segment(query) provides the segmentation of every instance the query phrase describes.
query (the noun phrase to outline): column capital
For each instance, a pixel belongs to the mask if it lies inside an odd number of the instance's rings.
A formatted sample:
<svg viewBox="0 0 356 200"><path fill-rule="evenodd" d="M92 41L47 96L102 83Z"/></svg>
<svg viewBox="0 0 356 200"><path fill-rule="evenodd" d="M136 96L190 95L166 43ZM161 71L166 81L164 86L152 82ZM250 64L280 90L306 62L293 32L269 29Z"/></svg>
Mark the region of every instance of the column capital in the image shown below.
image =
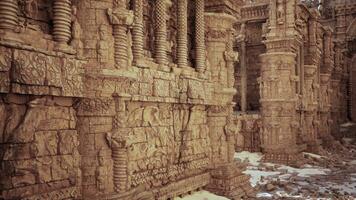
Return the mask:
<svg viewBox="0 0 356 200"><path fill-rule="evenodd" d="M167 8L171 7L173 4L171 0L156 0L158 1L162 1L165 6L167 6ZM177 0L179 1L181 0Z"/></svg>
<svg viewBox="0 0 356 200"><path fill-rule="evenodd" d="M107 8L108 19L109 17L109 22L113 25L126 25L128 26L133 24L134 19L134 15L133 11L121 8L115 8L113 9L109 8L108 10Z"/></svg>

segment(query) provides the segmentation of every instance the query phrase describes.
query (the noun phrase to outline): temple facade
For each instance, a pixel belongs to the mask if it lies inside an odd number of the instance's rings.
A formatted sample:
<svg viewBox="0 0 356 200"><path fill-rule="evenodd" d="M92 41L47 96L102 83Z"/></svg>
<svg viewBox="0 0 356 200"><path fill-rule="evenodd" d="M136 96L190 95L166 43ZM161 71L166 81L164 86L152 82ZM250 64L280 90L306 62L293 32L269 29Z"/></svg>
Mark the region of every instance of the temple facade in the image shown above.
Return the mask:
<svg viewBox="0 0 356 200"><path fill-rule="evenodd" d="M301 151L318 152L321 147L341 138L340 124L356 119L356 3L352 0L306 1L292 0L37 0L0 0L0 199L59 199L166 200L204 188L209 191L232 199L253 198L254 191L249 182L249 176L242 173L246 166L234 160L234 152L242 150L264 152L264 160L279 163L298 163Z"/></svg>

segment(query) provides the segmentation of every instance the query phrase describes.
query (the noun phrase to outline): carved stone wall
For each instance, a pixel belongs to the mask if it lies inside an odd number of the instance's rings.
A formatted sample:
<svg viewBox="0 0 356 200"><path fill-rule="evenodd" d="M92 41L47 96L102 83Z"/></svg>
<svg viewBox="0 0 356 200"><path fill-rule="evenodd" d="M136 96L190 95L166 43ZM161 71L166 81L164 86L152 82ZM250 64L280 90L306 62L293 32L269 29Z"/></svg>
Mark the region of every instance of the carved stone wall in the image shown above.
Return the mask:
<svg viewBox="0 0 356 200"><path fill-rule="evenodd" d="M1 126L1 140L0 144L2 160L1 171L2 198L7 199L57 199L76 198L80 196L81 172L80 165L81 161L81 157L78 150L79 142L78 133L76 129L76 111L72 108L73 101L71 98L53 97L31 97L23 95L9 95L1 95L1 100L0 104L2 121Z"/></svg>

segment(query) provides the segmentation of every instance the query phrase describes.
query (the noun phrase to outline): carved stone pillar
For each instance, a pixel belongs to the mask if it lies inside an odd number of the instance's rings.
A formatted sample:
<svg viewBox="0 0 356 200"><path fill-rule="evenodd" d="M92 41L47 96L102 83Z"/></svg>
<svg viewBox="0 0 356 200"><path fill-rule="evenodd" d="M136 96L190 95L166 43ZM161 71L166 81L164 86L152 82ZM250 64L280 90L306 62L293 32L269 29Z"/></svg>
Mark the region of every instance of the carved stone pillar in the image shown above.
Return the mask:
<svg viewBox="0 0 356 200"><path fill-rule="evenodd" d="M18 14L17 16L18 10L18 1L16 0L1 0L0 3L0 29L4 29L13 30L18 26Z"/></svg>
<svg viewBox="0 0 356 200"><path fill-rule="evenodd" d="M240 85L241 100L240 105L241 103L241 110L242 112L246 112L247 110L247 79L246 52L246 37L245 24L241 24L240 33L240 34L238 37L238 42L240 42L240 50L239 54L240 60L239 59L240 68L241 86Z"/></svg>
<svg viewBox="0 0 356 200"><path fill-rule="evenodd" d="M121 7L119 7L112 9L108 9L107 12L109 19L109 20L113 27L114 45L114 52L115 68L120 69L126 70L128 67L128 38L127 34L128 26L132 25L134 16L132 11L126 9Z"/></svg>
<svg viewBox="0 0 356 200"><path fill-rule="evenodd" d="M165 65L168 64L167 55L167 10L172 4L173 3L169 0L156 0L156 17L155 32L156 30L155 39L155 54L156 62L161 65Z"/></svg>
<svg viewBox="0 0 356 200"><path fill-rule="evenodd" d="M318 140L317 123L318 125L317 114L318 107L317 98L317 94L316 89L318 89L318 87L316 83L315 78L317 71L317 66L313 65L304 65L305 72L304 101L303 99L304 115L304 124L303 131L305 135L303 135L304 142L308 145L309 151L314 152L318 149L316 149Z"/></svg>
<svg viewBox="0 0 356 200"><path fill-rule="evenodd" d="M112 151L113 167L113 179L114 187L116 192L124 192L129 190L129 176L127 172L128 156L128 149L126 142L127 138L126 138L128 134L125 128L126 126L125 121L127 115L126 110L126 101L130 99L130 95L118 95L113 95L115 102L115 112L116 114L113 121L113 129L112 133L107 133L107 140Z"/></svg>
<svg viewBox="0 0 356 200"><path fill-rule="evenodd" d="M233 51L233 33L230 29L230 31L228 31L228 40L226 44L225 58L226 62L227 72L227 87L229 88L233 88L234 86L235 79L234 74L234 65L237 60L238 62L238 53Z"/></svg>
<svg viewBox="0 0 356 200"><path fill-rule="evenodd" d="M195 45L196 65L196 69L199 73L203 73L205 70L205 59L206 55L205 51L205 31L204 10L204 0L195 0L195 9L196 7L195 14Z"/></svg>
<svg viewBox="0 0 356 200"><path fill-rule="evenodd" d="M330 103L331 85L330 78L331 80L331 75L327 73L323 74L320 74L320 105L319 103L320 108L319 109L320 113L320 117L322 125L320 128L320 138L325 141L329 140L331 135L330 132L330 125L329 121L331 116L330 115L330 107L331 107Z"/></svg>
<svg viewBox="0 0 356 200"><path fill-rule="evenodd" d="M301 35L296 35L297 31L295 26L296 16L296 0L284 1L275 1L271 1L269 16L270 21L269 26L269 31L264 42L268 51L260 56L262 65L261 67L260 88L261 117L262 121L261 138L262 147L264 154L264 160L279 163L295 163L299 161L300 153L305 146L300 146L297 142L297 137L300 131L300 120L298 120L296 107L298 98L296 90L296 82L298 78L296 76L297 58L297 53L294 47Z"/></svg>
<svg viewBox="0 0 356 200"><path fill-rule="evenodd" d="M132 48L133 56L133 60L134 64L140 66L139 62L144 56L144 51L143 47L144 43L144 35L143 16L143 0L135 0L133 1L134 9L134 16L133 35L132 40L133 43Z"/></svg>
<svg viewBox="0 0 356 200"><path fill-rule="evenodd" d="M71 0L55 0L53 4L53 40L57 42L59 47L66 47L71 38Z"/></svg>
<svg viewBox="0 0 356 200"><path fill-rule="evenodd" d="M186 0L178 0L178 7L177 14L178 18L177 21L178 25L177 42L177 61L178 67L183 68L188 66L188 45L187 34L188 30L187 13L187 9L188 1Z"/></svg>
<svg viewBox="0 0 356 200"><path fill-rule="evenodd" d="M264 160L282 163L287 163L294 160L298 151L297 142L297 130L299 129L299 125L296 121L296 111L295 107L296 103L295 92L295 88L291 82L290 78L294 71L295 61L295 54L286 52L275 52L271 53L266 53L261 55L262 64L260 85L261 89L261 105L263 129L261 131L261 140L263 151L265 154Z"/></svg>

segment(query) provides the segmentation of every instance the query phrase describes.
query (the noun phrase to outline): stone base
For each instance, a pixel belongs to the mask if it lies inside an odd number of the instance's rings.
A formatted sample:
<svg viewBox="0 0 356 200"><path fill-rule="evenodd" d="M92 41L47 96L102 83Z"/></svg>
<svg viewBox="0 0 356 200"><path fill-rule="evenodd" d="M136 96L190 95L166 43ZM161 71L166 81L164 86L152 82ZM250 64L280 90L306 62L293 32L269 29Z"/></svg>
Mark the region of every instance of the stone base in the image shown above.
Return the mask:
<svg viewBox="0 0 356 200"><path fill-rule="evenodd" d="M245 168L240 166L236 163L227 163L229 164L222 165L211 171L212 178L211 182L205 189L209 191L218 195L226 197L233 200L246 199L251 198L255 196L255 192L250 183L250 176L241 173Z"/></svg>
<svg viewBox="0 0 356 200"><path fill-rule="evenodd" d="M155 199L160 200L174 199L176 197L183 195L199 190L210 183L211 181L211 177L209 173L206 173L198 175L192 177L181 180L167 185L161 188L157 189L156 188L153 192L155 196Z"/></svg>
<svg viewBox="0 0 356 200"><path fill-rule="evenodd" d="M73 47L72 47L67 44L63 43L56 43L55 47L54 48L55 51L64 52L62 53L72 54L72 55L76 53L76 52Z"/></svg>
<svg viewBox="0 0 356 200"><path fill-rule="evenodd" d="M0 30L0 40L3 41L14 42L18 43L22 43L23 41L19 38L18 33L16 33L11 30Z"/></svg>
<svg viewBox="0 0 356 200"><path fill-rule="evenodd" d="M281 152L282 153L274 153L266 152L268 153L264 153L264 155L262 159L262 162L269 162L273 163L289 165L293 166L301 164L302 160L303 157L301 153L297 153L289 154Z"/></svg>
<svg viewBox="0 0 356 200"><path fill-rule="evenodd" d="M314 153L318 154L320 151L322 141L320 140L316 140L318 141L307 142L307 152Z"/></svg>

